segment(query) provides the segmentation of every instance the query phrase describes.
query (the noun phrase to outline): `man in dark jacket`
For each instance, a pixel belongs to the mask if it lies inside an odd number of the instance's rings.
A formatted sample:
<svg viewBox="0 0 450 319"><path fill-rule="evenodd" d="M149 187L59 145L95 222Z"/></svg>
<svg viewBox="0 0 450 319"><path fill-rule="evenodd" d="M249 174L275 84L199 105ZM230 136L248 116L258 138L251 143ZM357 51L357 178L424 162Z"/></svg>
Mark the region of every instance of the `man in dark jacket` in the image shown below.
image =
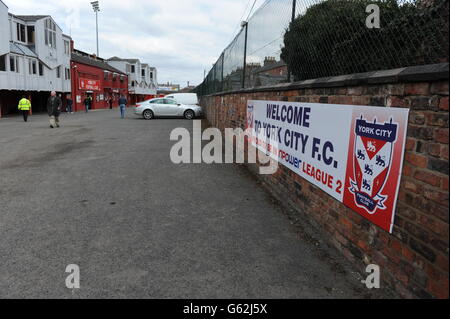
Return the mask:
<svg viewBox="0 0 450 319"><path fill-rule="evenodd" d="M72 109L73 105L73 99L72 101L71 95L67 95L67 110L66 110L68 114L73 114L73 107Z"/></svg>
<svg viewBox="0 0 450 319"><path fill-rule="evenodd" d="M62 102L60 98L55 94L57 93L53 91L47 102L47 111L50 118L50 128L60 127L59 122L59 117L61 110Z"/></svg>
<svg viewBox="0 0 450 319"><path fill-rule="evenodd" d="M128 102L124 95L122 93L118 101L120 109L121 117L123 120L125 117L125 113L126 107L128 103Z"/></svg>
<svg viewBox="0 0 450 319"><path fill-rule="evenodd" d="M86 94L86 98L84 100L85 110L86 108L86 113L90 112L89 111L92 107L92 97L87 95Z"/></svg>

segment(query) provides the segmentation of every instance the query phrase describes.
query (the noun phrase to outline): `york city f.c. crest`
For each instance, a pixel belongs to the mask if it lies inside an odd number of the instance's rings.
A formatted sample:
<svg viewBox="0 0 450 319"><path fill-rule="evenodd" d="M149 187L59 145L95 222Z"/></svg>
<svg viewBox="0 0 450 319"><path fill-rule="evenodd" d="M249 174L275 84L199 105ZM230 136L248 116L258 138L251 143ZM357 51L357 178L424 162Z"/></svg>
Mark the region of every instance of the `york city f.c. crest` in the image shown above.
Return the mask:
<svg viewBox="0 0 450 319"><path fill-rule="evenodd" d="M354 156L354 176L355 180L351 180L351 186L350 191L354 196L356 205L364 209L370 214L374 214L378 209L385 210L386 208L385 203L388 198L388 195L383 195L383 191L390 168L394 145L397 139L398 129L398 125L390 121L390 123L379 124L376 120L370 123L362 117L356 121Z"/></svg>
<svg viewBox="0 0 450 319"><path fill-rule="evenodd" d="M247 129L251 129L252 130L254 126L254 106L252 105L248 105L247 108Z"/></svg>

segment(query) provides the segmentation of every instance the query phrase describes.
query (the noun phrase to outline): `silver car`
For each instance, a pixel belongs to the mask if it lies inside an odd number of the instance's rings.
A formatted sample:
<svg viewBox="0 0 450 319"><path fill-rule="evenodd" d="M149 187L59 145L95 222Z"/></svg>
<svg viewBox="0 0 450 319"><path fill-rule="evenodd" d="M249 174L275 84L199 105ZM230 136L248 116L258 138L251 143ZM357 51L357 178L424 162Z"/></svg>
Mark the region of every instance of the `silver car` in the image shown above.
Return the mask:
<svg viewBox="0 0 450 319"><path fill-rule="evenodd" d="M202 108L197 105L187 105L178 103L175 99L161 98L157 98L146 101L138 103L136 105L134 114L147 120L155 119L153 118L158 117L183 117L186 119L191 120L197 117L203 116Z"/></svg>

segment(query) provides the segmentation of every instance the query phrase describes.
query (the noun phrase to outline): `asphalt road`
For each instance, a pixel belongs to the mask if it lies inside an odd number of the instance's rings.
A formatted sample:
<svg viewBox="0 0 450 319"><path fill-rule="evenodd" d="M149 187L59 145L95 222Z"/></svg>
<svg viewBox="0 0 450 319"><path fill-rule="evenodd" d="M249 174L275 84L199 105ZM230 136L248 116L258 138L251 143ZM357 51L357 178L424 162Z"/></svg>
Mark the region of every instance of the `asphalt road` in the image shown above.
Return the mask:
<svg viewBox="0 0 450 319"><path fill-rule="evenodd" d="M352 298L373 297L360 282L361 278L339 255L314 236L313 230L292 225L284 210L265 192L245 169L236 165L172 164L169 157L170 148L174 143L169 141L169 133L176 127L192 128L192 121L166 119L147 121L135 118L130 114L122 121L117 110L62 115L62 128L51 130L46 115L31 116L29 124L16 117L0 119L0 297L5 298ZM71 290L66 288L66 267L70 264L78 264L81 272L81 289Z"/></svg>

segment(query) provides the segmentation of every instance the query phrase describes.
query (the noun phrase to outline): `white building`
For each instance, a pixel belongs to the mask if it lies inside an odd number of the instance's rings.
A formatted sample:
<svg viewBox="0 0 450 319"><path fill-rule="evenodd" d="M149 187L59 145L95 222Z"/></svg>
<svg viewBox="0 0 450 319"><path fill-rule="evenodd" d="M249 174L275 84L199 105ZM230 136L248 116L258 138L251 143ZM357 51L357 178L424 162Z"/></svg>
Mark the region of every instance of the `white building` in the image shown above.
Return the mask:
<svg viewBox="0 0 450 319"><path fill-rule="evenodd" d="M131 102L135 103L147 98L156 96L157 92L157 69L139 61L138 59L123 59L116 57L112 57L106 61L113 67L127 74L129 83L128 87L130 96Z"/></svg>
<svg viewBox="0 0 450 319"><path fill-rule="evenodd" d="M18 102L22 95L26 95L31 100L34 112L45 111L46 107L46 100L51 91L56 91L64 96L71 91L70 66L70 51L71 39L63 33L51 16L39 15L31 15L23 16L10 14L6 5L0 0L0 100L1 114L5 115L16 112Z"/></svg>

